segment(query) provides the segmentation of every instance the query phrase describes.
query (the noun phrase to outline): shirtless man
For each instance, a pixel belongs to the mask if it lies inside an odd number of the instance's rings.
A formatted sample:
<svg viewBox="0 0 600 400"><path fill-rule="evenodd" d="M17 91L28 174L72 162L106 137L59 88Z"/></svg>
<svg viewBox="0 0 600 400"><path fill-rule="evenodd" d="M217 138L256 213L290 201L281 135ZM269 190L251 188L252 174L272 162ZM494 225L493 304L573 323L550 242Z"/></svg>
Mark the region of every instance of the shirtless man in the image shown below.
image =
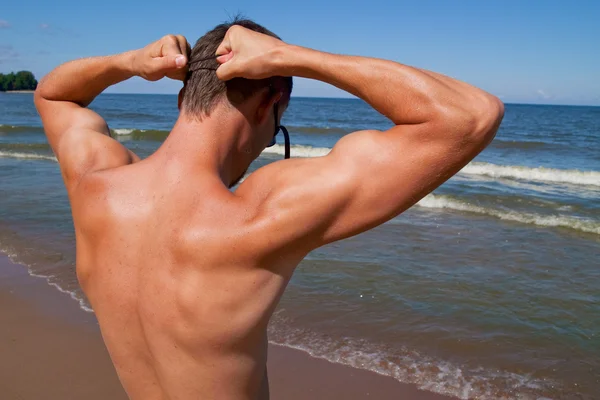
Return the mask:
<svg viewBox="0 0 600 400"><path fill-rule="evenodd" d="M76 236L78 278L96 313L107 348L128 396L135 400L184 399L268 399L266 326L296 266L314 248L361 233L397 216L461 169L492 140L504 113L500 100L470 85L439 74L380 59L334 55L284 43L253 22L240 20L219 26L200 39L191 52L183 36L167 36L142 49L113 56L77 60L62 65L45 77L34 96L49 142L58 158L72 208ZM365 130L344 136L326 157L279 160L254 172L233 192L229 190L271 141L291 94L291 75L324 81L362 98L396 125L388 131ZM167 77L185 81L179 98L180 114L168 138L154 154L142 160L110 137L105 120L85 107L107 87L137 75L152 81Z"/></svg>

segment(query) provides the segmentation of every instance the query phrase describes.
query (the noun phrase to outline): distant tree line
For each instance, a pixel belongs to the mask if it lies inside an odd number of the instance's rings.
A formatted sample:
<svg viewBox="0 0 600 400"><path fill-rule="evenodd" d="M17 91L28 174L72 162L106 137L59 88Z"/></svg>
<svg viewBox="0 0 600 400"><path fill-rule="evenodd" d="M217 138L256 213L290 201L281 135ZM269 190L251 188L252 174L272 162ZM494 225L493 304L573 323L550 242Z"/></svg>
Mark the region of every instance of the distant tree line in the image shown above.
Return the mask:
<svg viewBox="0 0 600 400"><path fill-rule="evenodd" d="M8 74L0 74L0 91L27 90L35 90L38 83L34 76L32 72L26 71L20 71L16 73L12 72Z"/></svg>

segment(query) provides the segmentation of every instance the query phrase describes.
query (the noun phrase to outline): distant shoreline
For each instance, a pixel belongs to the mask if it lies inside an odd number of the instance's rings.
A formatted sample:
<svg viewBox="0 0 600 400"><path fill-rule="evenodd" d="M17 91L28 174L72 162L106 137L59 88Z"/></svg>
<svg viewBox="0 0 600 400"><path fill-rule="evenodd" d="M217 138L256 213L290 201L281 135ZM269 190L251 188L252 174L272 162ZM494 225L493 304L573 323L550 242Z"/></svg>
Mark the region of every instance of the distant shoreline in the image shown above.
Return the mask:
<svg viewBox="0 0 600 400"><path fill-rule="evenodd" d="M600 104L570 104L548 103L518 102L520 101L514 102L501 99L505 105L511 105L541 106L577 107L600 107ZM177 96L177 92L167 93L150 93L144 92L140 93L118 92L108 90L102 93L102 95L131 95L154 96ZM358 98L353 96L344 97L324 96L308 96L304 95L300 96L292 94L291 99L315 99L338 100L356 100L363 101Z"/></svg>
<svg viewBox="0 0 600 400"><path fill-rule="evenodd" d="M537 103L505 102L505 104L510 105L542 106L576 107L600 107L600 105L568 104L555 104ZM361 100L355 97L330 97L308 96L296 96L292 95L292 99L316 99L339 100ZM178 93L136 93L114 92L103 92L102 95L157 95L176 96ZM10 91L0 91L0 93L27 93L31 94L35 92L35 90L12 90Z"/></svg>

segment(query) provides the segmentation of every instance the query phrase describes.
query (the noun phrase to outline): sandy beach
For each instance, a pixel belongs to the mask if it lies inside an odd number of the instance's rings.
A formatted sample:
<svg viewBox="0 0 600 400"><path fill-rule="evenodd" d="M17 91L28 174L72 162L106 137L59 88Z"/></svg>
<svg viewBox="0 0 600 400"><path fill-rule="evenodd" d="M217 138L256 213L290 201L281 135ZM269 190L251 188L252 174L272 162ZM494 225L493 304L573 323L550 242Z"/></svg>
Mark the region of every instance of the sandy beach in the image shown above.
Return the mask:
<svg viewBox="0 0 600 400"><path fill-rule="evenodd" d="M96 319L93 314L81 310L76 301L46 283L44 279L31 277L24 266L13 264L5 255L0 255L0 357L0 398L8 400L66 399L113 400L128 399L119 382L101 338ZM300 351L278 346L270 346L269 362L271 398L292 400L309 399L396 399L434 400L448 398L419 390L413 386L400 383L388 377L314 358Z"/></svg>

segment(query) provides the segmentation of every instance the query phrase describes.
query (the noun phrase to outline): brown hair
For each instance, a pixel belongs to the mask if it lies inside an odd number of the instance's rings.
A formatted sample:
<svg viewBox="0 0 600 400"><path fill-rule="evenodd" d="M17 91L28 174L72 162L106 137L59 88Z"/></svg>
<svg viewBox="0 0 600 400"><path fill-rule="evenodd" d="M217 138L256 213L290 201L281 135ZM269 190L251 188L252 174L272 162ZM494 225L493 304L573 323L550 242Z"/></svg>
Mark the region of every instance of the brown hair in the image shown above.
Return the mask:
<svg viewBox="0 0 600 400"><path fill-rule="evenodd" d="M218 79L215 72L219 65L214 57L217 49L223 40L228 29L234 25L239 25L248 29L280 39L277 35L251 20L235 17L231 22L220 24L198 39L192 50L189 60L190 69L186 77L183 93L182 107L186 112L199 117L208 116L217 103L225 96L232 105L240 104L264 88L271 87L283 89L283 98L289 98L293 84L291 77L275 77L258 80L253 80L241 78L235 78L225 82Z"/></svg>

